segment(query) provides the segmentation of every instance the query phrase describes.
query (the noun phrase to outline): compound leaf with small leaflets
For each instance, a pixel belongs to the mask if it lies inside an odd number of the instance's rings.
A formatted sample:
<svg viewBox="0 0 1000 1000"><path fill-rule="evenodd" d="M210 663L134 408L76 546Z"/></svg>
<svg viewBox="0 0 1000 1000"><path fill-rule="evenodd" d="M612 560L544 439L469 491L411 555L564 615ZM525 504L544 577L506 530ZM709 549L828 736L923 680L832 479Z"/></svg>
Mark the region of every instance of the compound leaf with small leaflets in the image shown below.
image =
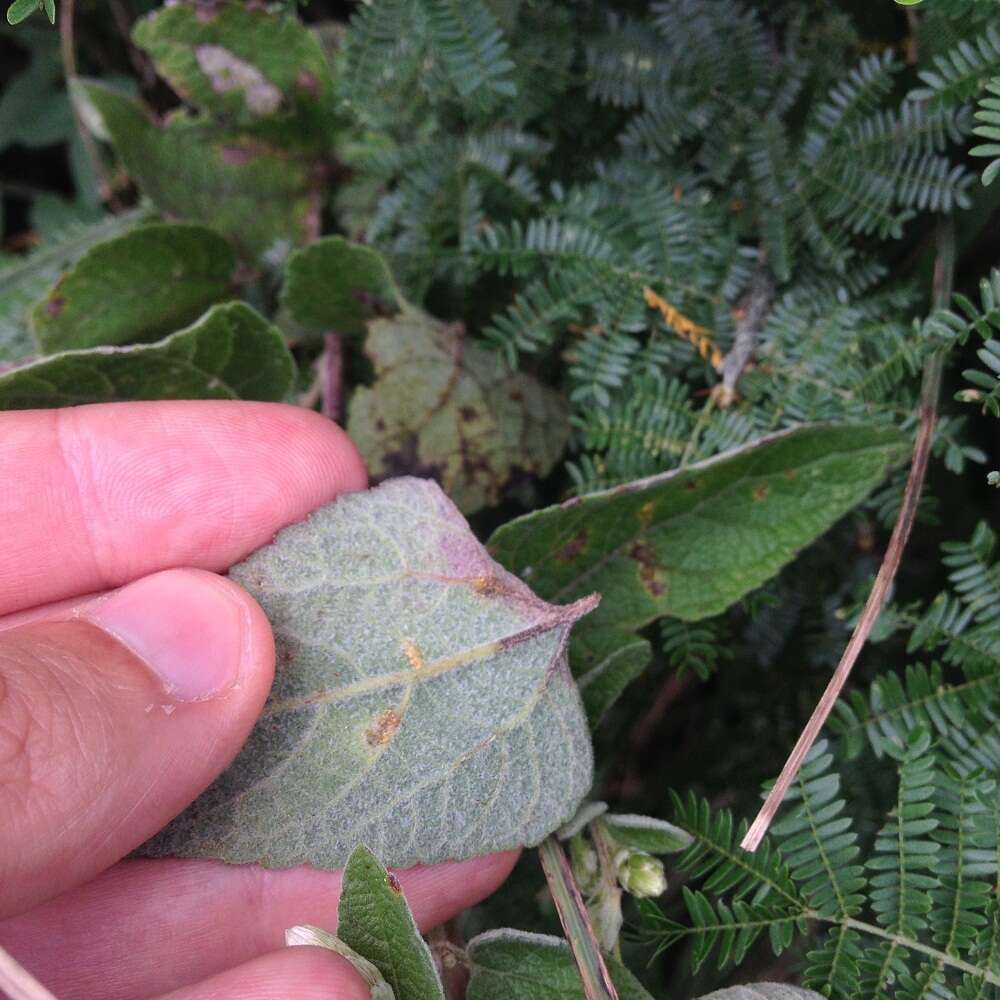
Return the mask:
<svg viewBox="0 0 1000 1000"><path fill-rule="evenodd" d="M153 344L124 347L103 347L60 353L0 374L0 410L61 407L98 402L169 399L246 399L281 402L293 386L294 363L279 330L246 304L236 302L215 306L191 326Z"/></svg>
<svg viewBox="0 0 1000 1000"><path fill-rule="evenodd" d="M365 458L373 479L408 473L435 477L463 512L470 513L499 501L504 488L517 472L546 476L561 455L569 437L568 411L562 397L530 376L505 371L496 354L466 341L459 326L442 323L414 309L407 309L394 317L370 321L365 348L375 367L376 379L372 388L360 387L354 394L349 408L348 431Z"/></svg>
<svg viewBox="0 0 1000 1000"><path fill-rule="evenodd" d="M565 658L571 626L598 603L592 595L563 608L542 602L520 581L493 562L452 503L434 482L402 477L369 491L341 496L232 569L230 575L259 601L273 626L277 647L277 676L263 715L233 765L190 807L144 847L145 854L208 857L280 868L305 863L326 868L341 868L358 842L367 844L387 865L404 866L535 844L572 816L592 781L591 749L582 707Z"/></svg>

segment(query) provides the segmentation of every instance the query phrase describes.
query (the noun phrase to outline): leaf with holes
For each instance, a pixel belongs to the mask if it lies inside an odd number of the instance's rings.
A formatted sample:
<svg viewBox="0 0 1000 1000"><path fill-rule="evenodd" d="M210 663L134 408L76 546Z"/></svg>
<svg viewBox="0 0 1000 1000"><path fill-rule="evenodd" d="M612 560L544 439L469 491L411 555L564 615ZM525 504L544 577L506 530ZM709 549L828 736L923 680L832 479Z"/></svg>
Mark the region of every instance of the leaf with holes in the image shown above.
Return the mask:
<svg viewBox="0 0 1000 1000"><path fill-rule="evenodd" d="M411 308L393 318L371 321L365 347L376 369L375 385L356 390L349 407L348 430L367 462L373 478L406 473L434 476L463 512L469 513L500 501L504 488L517 472L543 476L550 471L562 453L569 436L568 414L562 397L527 374L506 372L495 354L466 341L457 326L441 323Z"/></svg>
<svg viewBox="0 0 1000 1000"><path fill-rule="evenodd" d="M331 869L342 866L357 843L367 843L387 865L399 866L469 856L537 842L572 816L591 783L591 749L579 697L567 666L565 648L572 625L598 603L594 595L560 608L540 601L523 583L495 564L435 483L403 477L366 492L345 495L279 535L229 574L258 600L272 622L278 649L276 680L262 716L236 761L207 792L145 847L145 854L209 857L281 867L307 863Z"/></svg>
<svg viewBox="0 0 1000 1000"><path fill-rule="evenodd" d="M145 225L91 248L33 309L32 323L36 339L45 353L148 340L174 331L194 320L209 306L231 296L235 257L227 241L210 229L198 224L156 224Z"/></svg>
<svg viewBox="0 0 1000 1000"><path fill-rule="evenodd" d="M602 605L574 634L573 663L592 717L607 707L643 654L638 649L630 669L606 676L610 634L617 634L616 643L664 614L692 621L718 614L778 572L798 552L859 503L882 480L890 463L901 455L906 441L897 430L860 425L809 425L779 433L698 464L571 500L524 516L500 527L490 539L490 550L500 563L523 578L546 600L565 601L595 590L603 595ZM597 705L589 702L590 671L604 671L594 683Z"/></svg>
<svg viewBox="0 0 1000 1000"><path fill-rule="evenodd" d="M193 325L154 344L119 348L104 347L60 353L0 375L0 410L61 407L98 402L169 399L243 399L281 401L293 386L294 364L280 331L243 302L215 306Z"/></svg>

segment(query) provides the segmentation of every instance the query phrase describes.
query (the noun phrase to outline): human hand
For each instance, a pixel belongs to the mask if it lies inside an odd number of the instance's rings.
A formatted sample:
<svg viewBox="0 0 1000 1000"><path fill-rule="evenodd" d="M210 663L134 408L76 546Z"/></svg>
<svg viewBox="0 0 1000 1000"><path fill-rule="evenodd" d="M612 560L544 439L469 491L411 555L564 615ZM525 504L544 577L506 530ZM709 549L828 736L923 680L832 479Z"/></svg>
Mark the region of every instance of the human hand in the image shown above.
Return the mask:
<svg viewBox="0 0 1000 1000"><path fill-rule="evenodd" d="M297 923L334 928L341 875L303 867L280 871L197 860L121 860L194 799L235 756L266 700L275 662L270 628L258 604L235 584L216 575L338 493L365 488L362 460L341 430L312 412L274 404L172 402L105 405L0 415L0 792L0 944L62 1000L130 1000L167 994L175 1000L367 998L363 982L341 958L315 948L282 948L284 929ZM516 855L511 853L409 870L399 877L420 926L431 927L484 897L506 878Z"/></svg>

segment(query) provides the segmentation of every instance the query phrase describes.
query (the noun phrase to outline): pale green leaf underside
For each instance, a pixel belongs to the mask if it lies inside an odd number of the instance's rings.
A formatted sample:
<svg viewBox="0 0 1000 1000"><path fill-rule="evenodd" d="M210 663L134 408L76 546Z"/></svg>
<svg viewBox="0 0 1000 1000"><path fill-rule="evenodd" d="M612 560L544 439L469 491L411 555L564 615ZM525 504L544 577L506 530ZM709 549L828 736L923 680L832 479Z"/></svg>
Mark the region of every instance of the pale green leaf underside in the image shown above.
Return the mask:
<svg viewBox="0 0 1000 1000"><path fill-rule="evenodd" d="M471 967L471 977L466 1000L585 1000L583 985L568 944L560 938L507 929L483 933L469 942L468 951ZM624 966L613 958L605 957L620 1000L652 1000L650 995Z"/></svg>
<svg viewBox="0 0 1000 1000"><path fill-rule="evenodd" d="M704 995L698 1000L824 1000L821 994L805 989L778 983L763 982L754 984L733 986Z"/></svg>
<svg viewBox="0 0 1000 1000"><path fill-rule="evenodd" d="M896 431L860 425L808 425L780 433L691 467L575 499L525 516L500 527L490 540L490 552L546 599L564 601L595 590L604 596L600 608L582 624L574 639L574 660L579 647L581 673L592 666L609 630L634 630L665 614L691 621L717 614L777 573L796 553L859 503L884 476L889 463L901 454L905 439Z"/></svg>
<svg viewBox="0 0 1000 1000"><path fill-rule="evenodd" d="M571 816L591 783L591 749L579 697L566 664L565 646L572 623L594 605L589 599L567 608L547 605L490 559L452 503L430 480L394 479L368 492L346 495L290 528L230 572L258 600L273 624L278 650L277 677L264 713L236 761L205 794L145 847L146 854L211 857L283 867L306 862L329 869L342 866L357 843L365 843L392 867L455 858L537 842Z"/></svg>
<svg viewBox="0 0 1000 1000"><path fill-rule="evenodd" d="M279 330L242 302L213 307L193 325L154 344L120 348L104 347L60 353L0 375L0 410L62 407L89 403L166 399L249 399L280 402L291 389L295 367Z"/></svg>
<svg viewBox="0 0 1000 1000"><path fill-rule="evenodd" d="M228 243L220 235L199 224L153 224L143 226L91 248L33 309L32 324L37 341L45 353L148 340L176 330L197 318L209 306L230 296L235 257Z"/></svg>
<svg viewBox="0 0 1000 1000"><path fill-rule="evenodd" d="M431 954L420 933L398 882L366 847L359 845L352 854L345 869L338 913L338 935L349 947L375 965L394 992L396 1000L443 1000L444 994Z"/></svg>

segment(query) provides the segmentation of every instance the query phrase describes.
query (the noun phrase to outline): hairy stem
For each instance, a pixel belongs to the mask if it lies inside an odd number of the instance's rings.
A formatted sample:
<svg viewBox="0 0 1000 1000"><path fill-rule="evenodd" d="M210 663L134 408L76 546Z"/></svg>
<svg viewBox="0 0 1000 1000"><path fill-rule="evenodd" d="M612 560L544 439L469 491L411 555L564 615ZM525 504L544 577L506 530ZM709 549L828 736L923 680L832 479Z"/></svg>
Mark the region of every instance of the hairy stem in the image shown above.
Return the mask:
<svg viewBox="0 0 1000 1000"><path fill-rule="evenodd" d="M0 946L0 989L12 1000L58 1000L55 996L29 973L6 951Z"/></svg>
<svg viewBox="0 0 1000 1000"><path fill-rule="evenodd" d="M882 563L862 613L835 672L788 758L778 778L740 845L744 850L753 851L759 846L799 769L832 710L881 611L898 569L913 526L926 473L937 420L937 406L941 379L943 359L940 351L935 351L925 360L920 401L920 420L909 473L899 513ZM952 220L947 216L941 223L937 237L938 249L934 275L933 308L943 308L950 301L955 255L955 240Z"/></svg>
<svg viewBox="0 0 1000 1000"><path fill-rule="evenodd" d="M554 836L549 836L538 848L544 873L565 934L579 970L587 1000L618 1000L618 996L597 941L586 906L573 876L570 865L562 847Z"/></svg>

